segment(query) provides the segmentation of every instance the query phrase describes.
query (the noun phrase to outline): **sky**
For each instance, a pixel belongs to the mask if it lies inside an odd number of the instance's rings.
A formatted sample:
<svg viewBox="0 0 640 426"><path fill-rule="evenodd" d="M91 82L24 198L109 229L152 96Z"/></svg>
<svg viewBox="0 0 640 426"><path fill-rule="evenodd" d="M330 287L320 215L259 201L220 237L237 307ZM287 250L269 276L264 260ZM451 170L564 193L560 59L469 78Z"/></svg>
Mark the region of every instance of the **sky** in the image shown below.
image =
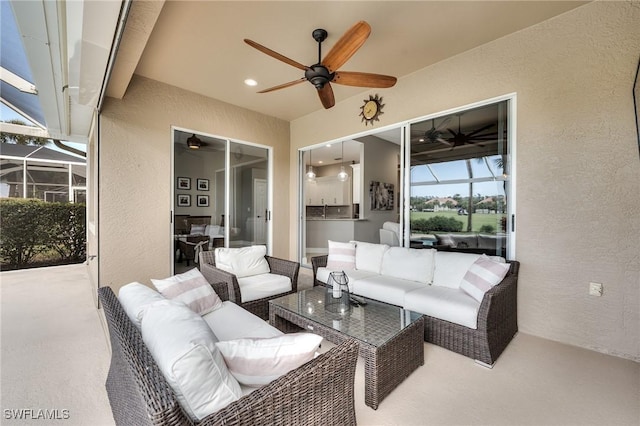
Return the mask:
<svg viewBox="0 0 640 426"><path fill-rule="evenodd" d="M450 197L457 193L463 196L468 196L469 192L469 186L466 182L462 184L445 184L412 186L411 191L411 196ZM468 173L465 160L433 164L431 168L439 181L468 179ZM495 161L498 156L488 158L487 162L473 159L471 164L474 177L491 177L492 173L496 176L501 176L502 170L496 166ZM486 182L474 183L473 188L473 195L480 194L484 196L499 195L504 195L504 190L502 181L495 181L493 182ZM426 166L414 166L411 171L411 182L430 182L435 183L436 181L433 175Z"/></svg>
<svg viewBox="0 0 640 426"><path fill-rule="evenodd" d="M30 124L32 123L27 119L21 115L17 113L12 109L3 104L0 104L0 120L5 121L13 119L19 119ZM86 153L86 144L82 143L77 143L62 141L67 145L80 150ZM61 149L56 146L52 143L46 145L47 148L58 151L63 152L66 154L74 155L67 151Z"/></svg>

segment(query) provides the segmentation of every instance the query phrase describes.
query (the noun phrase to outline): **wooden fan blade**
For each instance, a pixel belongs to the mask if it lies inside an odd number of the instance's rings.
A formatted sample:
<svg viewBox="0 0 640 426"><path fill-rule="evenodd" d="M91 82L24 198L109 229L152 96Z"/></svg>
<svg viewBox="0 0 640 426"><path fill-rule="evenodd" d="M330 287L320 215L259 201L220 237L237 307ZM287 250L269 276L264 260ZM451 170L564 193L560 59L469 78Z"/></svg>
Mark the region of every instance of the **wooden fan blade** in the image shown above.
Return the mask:
<svg viewBox="0 0 640 426"><path fill-rule="evenodd" d="M329 69L329 72L334 72L342 66L364 43L370 34L371 28L367 22L363 21L359 21L348 30L344 34L326 55L321 64Z"/></svg>
<svg viewBox="0 0 640 426"><path fill-rule="evenodd" d="M387 88L392 87L396 84L397 80L395 77L386 75L367 73L342 71L340 72L336 72L332 82L339 84L350 86L377 88Z"/></svg>
<svg viewBox="0 0 640 426"><path fill-rule="evenodd" d="M326 83L322 89L318 89L318 94L321 101L325 109L329 109L335 105L335 100L333 91L330 83Z"/></svg>
<svg viewBox="0 0 640 426"><path fill-rule="evenodd" d="M276 86L257 92L258 93L266 93L281 89L295 85L306 81L306 78L303 77L303 78L286 83Z"/></svg>
<svg viewBox="0 0 640 426"><path fill-rule="evenodd" d="M258 50L272 57L297 68L306 71L309 67L305 66L272 50L253 41L248 39L244 39L244 42Z"/></svg>

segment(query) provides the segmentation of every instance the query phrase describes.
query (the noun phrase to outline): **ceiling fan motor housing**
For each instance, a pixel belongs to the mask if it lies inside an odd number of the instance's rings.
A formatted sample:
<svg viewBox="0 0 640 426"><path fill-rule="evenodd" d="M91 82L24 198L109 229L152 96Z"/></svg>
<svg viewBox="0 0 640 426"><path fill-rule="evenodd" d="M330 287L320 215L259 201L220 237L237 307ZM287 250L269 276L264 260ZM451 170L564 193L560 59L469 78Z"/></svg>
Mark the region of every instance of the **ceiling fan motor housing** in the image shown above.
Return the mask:
<svg viewBox="0 0 640 426"><path fill-rule="evenodd" d="M318 89L322 89L325 85L327 83L333 80L335 73L330 73L328 69L322 65L316 64L308 68L305 72L305 78L310 82Z"/></svg>

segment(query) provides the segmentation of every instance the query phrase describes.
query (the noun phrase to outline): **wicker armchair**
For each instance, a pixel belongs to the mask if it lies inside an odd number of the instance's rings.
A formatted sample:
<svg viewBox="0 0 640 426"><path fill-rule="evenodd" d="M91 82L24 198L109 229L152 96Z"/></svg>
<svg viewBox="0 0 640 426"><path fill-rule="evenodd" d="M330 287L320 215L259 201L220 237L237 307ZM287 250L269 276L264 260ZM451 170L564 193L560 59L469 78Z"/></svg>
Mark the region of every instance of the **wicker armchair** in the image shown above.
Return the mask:
<svg viewBox="0 0 640 426"><path fill-rule="evenodd" d="M510 265L509 271L501 283L486 293L480 305L477 322L477 330L437 318L425 315L425 341L445 348L491 366L501 354L518 331L517 316L517 282L520 265L518 261L507 261ZM317 272L319 267L326 267L328 255L312 257L314 285L326 285L317 279Z"/></svg>
<svg viewBox="0 0 640 426"><path fill-rule="evenodd" d="M204 251L200 253L200 262L199 267L201 272L209 283L214 283L223 282L227 284L229 295L229 300L241 306L266 321L269 317L269 308L268 304L269 300L289 294L297 292L297 283L300 264L296 262L269 256L265 256L272 274L278 274L288 277L291 281L292 286L291 291L252 301L242 303L241 290L237 278L234 274L227 272L216 267L215 262L215 250L213 251Z"/></svg>
<svg viewBox="0 0 640 426"><path fill-rule="evenodd" d="M356 425L354 402L354 381L358 350L357 342L350 340L336 347L263 387L256 390L203 419L198 425L308 425L333 424ZM140 332L129 319L109 286L98 289L98 296L104 311L109 330L112 352L111 364L106 382L106 388L116 425L193 425L192 421L182 410L171 388L166 381L143 341ZM221 298L226 299L226 285L214 286Z"/></svg>

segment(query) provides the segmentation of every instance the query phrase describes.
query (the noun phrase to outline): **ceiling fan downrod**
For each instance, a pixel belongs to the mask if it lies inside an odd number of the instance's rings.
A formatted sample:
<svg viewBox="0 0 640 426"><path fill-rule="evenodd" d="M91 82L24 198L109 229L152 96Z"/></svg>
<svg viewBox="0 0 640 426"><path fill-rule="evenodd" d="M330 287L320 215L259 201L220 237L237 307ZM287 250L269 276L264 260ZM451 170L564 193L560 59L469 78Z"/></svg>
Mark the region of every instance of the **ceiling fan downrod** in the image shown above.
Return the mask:
<svg viewBox="0 0 640 426"><path fill-rule="evenodd" d="M313 38L318 44L318 60L317 64L310 66L305 72L305 78L315 86L319 90L323 88L328 82L332 81L335 75L334 73L330 73L328 69L321 64L322 59L322 42L327 38L328 34L326 30L322 29L315 29L312 33Z"/></svg>

